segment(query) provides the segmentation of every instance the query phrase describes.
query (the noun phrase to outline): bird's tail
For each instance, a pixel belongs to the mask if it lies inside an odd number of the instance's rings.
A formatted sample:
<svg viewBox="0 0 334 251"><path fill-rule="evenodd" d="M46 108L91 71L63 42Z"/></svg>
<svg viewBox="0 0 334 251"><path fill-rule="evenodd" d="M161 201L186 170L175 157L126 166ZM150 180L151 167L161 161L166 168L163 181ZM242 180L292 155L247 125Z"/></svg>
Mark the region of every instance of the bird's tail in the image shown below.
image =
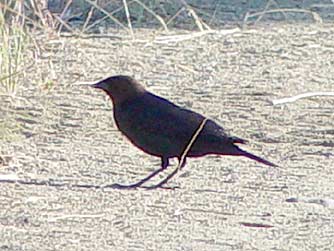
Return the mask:
<svg viewBox="0 0 334 251"><path fill-rule="evenodd" d="M237 149L236 154L234 155L239 156L243 156L251 159L264 164L270 166L274 167L278 167L279 166L262 158L248 152L239 148L240 147L236 147Z"/></svg>

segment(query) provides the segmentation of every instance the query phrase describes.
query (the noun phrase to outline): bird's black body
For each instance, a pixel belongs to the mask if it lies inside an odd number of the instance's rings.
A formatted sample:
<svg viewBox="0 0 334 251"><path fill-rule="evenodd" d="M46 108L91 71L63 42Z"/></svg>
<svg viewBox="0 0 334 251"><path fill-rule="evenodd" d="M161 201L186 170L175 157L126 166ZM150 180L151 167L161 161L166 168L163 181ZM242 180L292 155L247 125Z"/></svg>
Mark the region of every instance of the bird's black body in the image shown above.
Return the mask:
<svg viewBox="0 0 334 251"><path fill-rule="evenodd" d="M179 107L168 101L151 93L147 92L139 96L125 102L114 108L114 117L118 127L129 139L132 143L144 151L152 155L164 158L180 157L187 144L198 127L204 118L202 115ZM227 136L222 128L209 119L189 152L187 157L197 157L209 154L226 154L235 155L236 153L233 143L244 143L242 139Z"/></svg>
<svg viewBox="0 0 334 251"><path fill-rule="evenodd" d="M195 112L180 107L163 98L155 95L145 90L138 82L127 76L114 76L99 82L94 87L103 89L112 99L114 106L114 118L119 129L133 144L147 153L162 158L162 168L167 168L169 158L177 157L179 161L185 148L200 125L205 117ZM276 165L239 148L236 144L244 144L245 140L227 135L222 127L208 119L187 155L187 157L198 157L210 154L225 155L244 156L255 160L267 165L274 166Z"/></svg>

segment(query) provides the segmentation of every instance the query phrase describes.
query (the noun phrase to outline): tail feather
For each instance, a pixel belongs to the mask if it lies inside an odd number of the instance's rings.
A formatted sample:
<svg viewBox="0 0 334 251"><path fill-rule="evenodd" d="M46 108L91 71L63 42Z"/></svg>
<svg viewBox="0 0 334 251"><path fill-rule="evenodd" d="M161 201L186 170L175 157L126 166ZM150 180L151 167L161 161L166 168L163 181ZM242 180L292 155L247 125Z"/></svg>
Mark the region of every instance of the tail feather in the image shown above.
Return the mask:
<svg viewBox="0 0 334 251"><path fill-rule="evenodd" d="M238 137L232 137L229 139L231 139L233 143L240 144L246 144L247 142L248 141Z"/></svg>
<svg viewBox="0 0 334 251"><path fill-rule="evenodd" d="M248 152L243 150L238 147L237 146L238 152L239 153L235 155L237 155L246 157L256 161L264 164L270 166L274 167L278 167L279 166L262 158Z"/></svg>

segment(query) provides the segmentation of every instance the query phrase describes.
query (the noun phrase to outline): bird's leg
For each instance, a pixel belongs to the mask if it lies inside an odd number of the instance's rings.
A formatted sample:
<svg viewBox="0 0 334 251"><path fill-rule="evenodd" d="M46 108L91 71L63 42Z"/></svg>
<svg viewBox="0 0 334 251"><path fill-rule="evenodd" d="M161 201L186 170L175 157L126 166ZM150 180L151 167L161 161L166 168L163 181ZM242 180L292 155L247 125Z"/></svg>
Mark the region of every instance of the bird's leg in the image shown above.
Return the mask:
<svg viewBox="0 0 334 251"><path fill-rule="evenodd" d="M170 174L164 179L157 184L156 185L145 187L148 189L165 188L167 187L163 187L168 181L176 175L179 170L180 170L185 166L186 162L186 158L183 159L182 164L181 162L182 158L178 158L179 162L178 167ZM166 189L171 189L176 188L176 187L169 187Z"/></svg>
<svg viewBox="0 0 334 251"><path fill-rule="evenodd" d="M176 175L178 171L182 169L185 166L186 162L186 157L191 148L193 144L204 127L208 119L209 118L204 118L203 120L188 143L187 143L186 147L183 151L181 156L178 157L179 161L179 163L177 167L173 172L160 182L157 184L153 186L147 187L148 189L163 188L164 188L163 185L167 183L170 179Z"/></svg>
<svg viewBox="0 0 334 251"><path fill-rule="evenodd" d="M161 168L166 169L168 167L169 163L169 158L163 157L161 157Z"/></svg>
<svg viewBox="0 0 334 251"><path fill-rule="evenodd" d="M144 187L148 189L164 188L168 189L172 189L175 187L171 188L169 187L167 188L162 186L164 185L173 177L176 175L179 170L178 166L175 170L164 179L162 181L155 185Z"/></svg>
<svg viewBox="0 0 334 251"><path fill-rule="evenodd" d="M182 159L181 157L178 158L180 169L181 170L186 164L186 157L184 158L182 163L179 163L183 160Z"/></svg>
<svg viewBox="0 0 334 251"><path fill-rule="evenodd" d="M135 183L129 185L125 185L114 183L116 184L111 185L112 188L125 189L133 189L139 187L143 184L148 181L155 176L167 168L169 164L169 159L165 157L162 157L161 160L162 160L161 164L161 168L153 172L143 179Z"/></svg>

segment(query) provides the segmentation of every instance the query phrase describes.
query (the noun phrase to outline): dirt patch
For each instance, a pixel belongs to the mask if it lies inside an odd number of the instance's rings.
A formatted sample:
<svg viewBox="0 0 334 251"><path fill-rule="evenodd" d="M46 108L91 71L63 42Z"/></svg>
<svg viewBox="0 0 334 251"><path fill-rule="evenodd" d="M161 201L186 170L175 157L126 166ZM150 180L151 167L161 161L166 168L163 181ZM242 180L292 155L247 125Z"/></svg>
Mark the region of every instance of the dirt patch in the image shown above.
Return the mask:
<svg viewBox="0 0 334 251"><path fill-rule="evenodd" d="M333 25L270 25L229 34L214 33L175 43L157 44L154 30L136 30L136 41L126 38L99 38L85 39L63 38L49 42L49 48L31 72L27 72L26 81L19 87L17 99L1 96L0 105L1 112L8 123L3 126L15 124L17 128L10 140L1 142L0 154L8 160L0 166L2 174L13 174L26 181L48 181L49 185L33 185L2 182L0 197L0 248L6 250L229 250L329 250L333 245L333 208L330 203L317 203L333 197L334 98L330 97L314 97L286 105L272 106L270 100L311 91L334 91L334 36ZM146 85L148 89L175 102L213 118L233 134L251 141L247 149L279 164L280 168L269 168L247 159L211 156L189 160L184 172L170 184L182 187L176 190L128 191L74 187L83 184L106 184L136 181L159 166L159 160L144 154L128 143L116 129L112 116L111 102L102 93L77 83L119 73L132 75Z"/></svg>

